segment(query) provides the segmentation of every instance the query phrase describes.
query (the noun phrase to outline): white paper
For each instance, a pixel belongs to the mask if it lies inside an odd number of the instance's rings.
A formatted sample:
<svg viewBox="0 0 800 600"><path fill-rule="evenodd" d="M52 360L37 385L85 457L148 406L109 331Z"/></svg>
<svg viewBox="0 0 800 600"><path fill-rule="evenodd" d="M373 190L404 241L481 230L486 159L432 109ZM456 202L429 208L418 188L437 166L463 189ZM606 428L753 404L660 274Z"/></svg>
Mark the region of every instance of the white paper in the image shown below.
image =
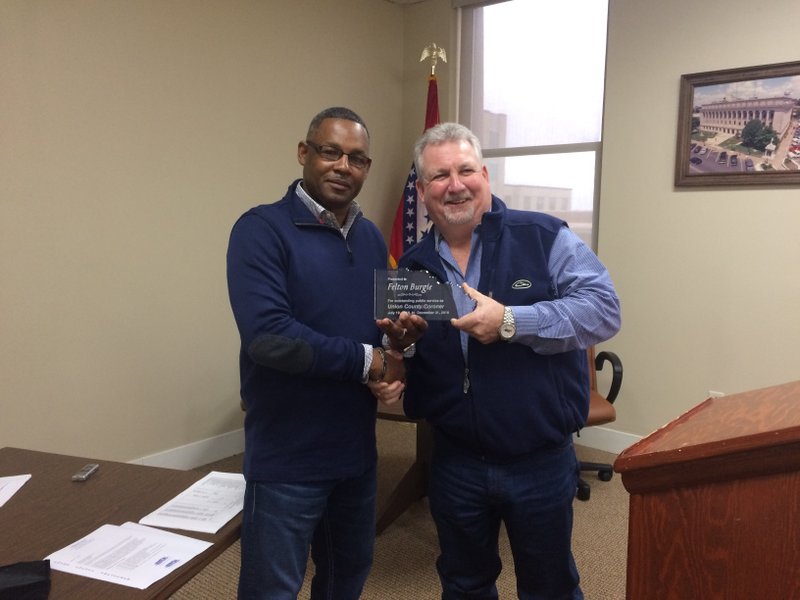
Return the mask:
<svg viewBox="0 0 800 600"><path fill-rule="evenodd" d="M212 545L208 542L127 522L123 526L105 525L67 547L48 556L52 569L140 589L144 589L186 563Z"/></svg>
<svg viewBox="0 0 800 600"><path fill-rule="evenodd" d="M31 474L21 475L0 477L0 508L31 478Z"/></svg>
<svg viewBox="0 0 800 600"><path fill-rule="evenodd" d="M150 514L140 519L139 524L210 533L215 533L242 510L244 499L245 484L244 475L237 473L211 472L200 480Z"/></svg>

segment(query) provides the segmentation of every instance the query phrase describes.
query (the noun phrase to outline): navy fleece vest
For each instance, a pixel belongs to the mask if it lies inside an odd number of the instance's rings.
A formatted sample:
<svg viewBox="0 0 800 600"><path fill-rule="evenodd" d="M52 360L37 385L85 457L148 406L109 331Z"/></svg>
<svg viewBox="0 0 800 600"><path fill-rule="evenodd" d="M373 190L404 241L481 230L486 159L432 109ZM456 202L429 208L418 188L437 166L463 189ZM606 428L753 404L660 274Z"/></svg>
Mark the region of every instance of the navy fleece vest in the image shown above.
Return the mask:
<svg viewBox="0 0 800 600"><path fill-rule="evenodd" d="M437 432L454 445L490 460L507 461L547 446L560 445L584 424L588 410L589 389L586 354L579 350L553 355L540 355L522 344L498 342L486 345L470 338L466 365L461 351L458 331L446 322L430 322L428 331L417 344L416 357L407 361L407 387L405 395L405 409L408 416L430 420ZM554 240L564 222L544 214L510 210L495 196L491 212L485 214L480 230L483 252L479 290L506 305L527 305L556 298L548 269L548 261ZM446 275L434 245L433 234L402 256L399 266L414 269L427 269L445 282Z"/></svg>

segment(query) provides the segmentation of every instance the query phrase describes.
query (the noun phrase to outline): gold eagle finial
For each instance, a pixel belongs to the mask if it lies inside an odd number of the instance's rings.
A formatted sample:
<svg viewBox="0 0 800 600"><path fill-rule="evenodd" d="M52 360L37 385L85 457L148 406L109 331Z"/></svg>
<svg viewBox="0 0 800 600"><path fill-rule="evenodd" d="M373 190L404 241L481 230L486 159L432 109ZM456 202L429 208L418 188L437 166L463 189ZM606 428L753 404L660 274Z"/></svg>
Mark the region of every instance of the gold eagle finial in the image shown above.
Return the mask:
<svg viewBox="0 0 800 600"><path fill-rule="evenodd" d="M423 62L426 58L431 58L431 76L435 75L435 69L439 59L446 63L447 61L445 50L434 43L431 43L423 49L419 62Z"/></svg>

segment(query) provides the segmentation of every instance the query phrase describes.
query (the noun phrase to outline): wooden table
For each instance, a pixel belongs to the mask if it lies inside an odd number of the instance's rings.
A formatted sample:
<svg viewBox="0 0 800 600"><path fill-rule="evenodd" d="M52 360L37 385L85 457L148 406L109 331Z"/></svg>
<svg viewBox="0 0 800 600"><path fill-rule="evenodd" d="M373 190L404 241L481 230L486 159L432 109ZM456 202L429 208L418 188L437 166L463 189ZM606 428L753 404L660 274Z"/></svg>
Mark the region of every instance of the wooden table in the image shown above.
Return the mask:
<svg viewBox="0 0 800 600"><path fill-rule="evenodd" d="M31 478L0 510L0 565L44 559L48 555L71 544L104 524L120 525L127 521L136 522L206 475L199 471L184 471L130 464L91 458L77 457L5 447L0 449L0 476L31 474ZM214 534L173 530L177 533L212 542L212 546L185 565L143 590L52 570L50 600L101 598L113 598L117 600L166 599L208 564L239 537L241 520L238 516ZM71 482L71 475L89 462L100 463L100 469L87 482Z"/></svg>
<svg viewBox="0 0 800 600"><path fill-rule="evenodd" d="M428 494L429 475L433 441L433 431L431 425L423 420L413 420L405 416L402 406L402 401L390 406L380 405L378 411L378 418L402 422L415 423L416 435L416 443L415 460L402 478L396 485L387 500L383 509L377 517L376 533L380 534L410 506Z"/></svg>
<svg viewBox="0 0 800 600"><path fill-rule="evenodd" d="M614 466L630 494L627 593L628 600L739 600L800 598L800 403L800 381L707 400L619 454Z"/></svg>

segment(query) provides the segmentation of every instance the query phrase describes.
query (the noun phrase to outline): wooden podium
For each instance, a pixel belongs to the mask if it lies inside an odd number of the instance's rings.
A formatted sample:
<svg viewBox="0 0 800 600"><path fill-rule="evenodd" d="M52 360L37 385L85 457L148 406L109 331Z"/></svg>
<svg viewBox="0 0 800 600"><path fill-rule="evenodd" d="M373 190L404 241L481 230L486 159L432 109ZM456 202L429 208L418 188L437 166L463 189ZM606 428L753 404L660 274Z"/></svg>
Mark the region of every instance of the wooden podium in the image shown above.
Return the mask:
<svg viewBox="0 0 800 600"><path fill-rule="evenodd" d="M800 599L800 381L749 392L709 399L621 453L613 465L630 495L627 600L713 600Z"/></svg>

